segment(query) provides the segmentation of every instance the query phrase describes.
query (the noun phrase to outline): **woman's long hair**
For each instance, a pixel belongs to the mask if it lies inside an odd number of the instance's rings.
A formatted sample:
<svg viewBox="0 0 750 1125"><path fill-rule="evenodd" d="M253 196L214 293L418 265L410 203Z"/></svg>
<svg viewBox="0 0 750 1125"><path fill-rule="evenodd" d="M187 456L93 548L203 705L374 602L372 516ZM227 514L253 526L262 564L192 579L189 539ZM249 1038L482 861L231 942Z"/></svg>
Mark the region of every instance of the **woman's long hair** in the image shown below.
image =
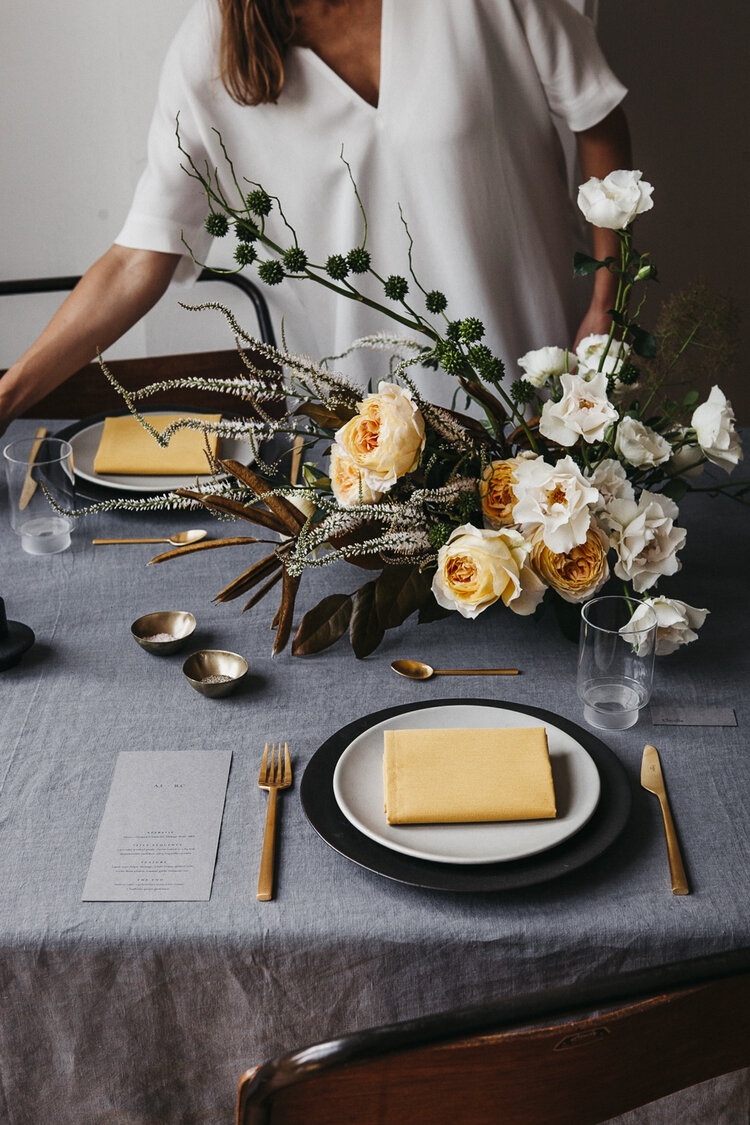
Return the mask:
<svg viewBox="0 0 750 1125"><path fill-rule="evenodd" d="M277 101L284 83L284 54L295 32L295 18L292 0L219 0L222 19L220 47L220 71L223 84L232 98L241 105L254 105Z"/></svg>

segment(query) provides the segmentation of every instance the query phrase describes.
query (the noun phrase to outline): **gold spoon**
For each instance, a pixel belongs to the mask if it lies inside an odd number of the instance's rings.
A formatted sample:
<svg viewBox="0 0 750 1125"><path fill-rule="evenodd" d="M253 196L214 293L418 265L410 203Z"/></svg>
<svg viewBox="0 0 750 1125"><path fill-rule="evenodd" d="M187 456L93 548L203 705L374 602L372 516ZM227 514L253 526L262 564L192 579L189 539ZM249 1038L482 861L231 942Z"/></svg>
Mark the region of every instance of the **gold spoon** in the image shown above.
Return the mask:
<svg viewBox="0 0 750 1125"><path fill-rule="evenodd" d="M425 680L435 675L514 675L519 674L519 670L515 668L501 669L476 669L442 670L434 669L426 663L410 660L396 660L391 663L392 669L400 675L417 680Z"/></svg>
<svg viewBox="0 0 750 1125"><path fill-rule="evenodd" d="M168 543L175 547L194 543L206 537L208 531L201 529L193 529L187 531L179 532L171 537L143 538L99 539L93 539L92 544L97 545L140 543Z"/></svg>

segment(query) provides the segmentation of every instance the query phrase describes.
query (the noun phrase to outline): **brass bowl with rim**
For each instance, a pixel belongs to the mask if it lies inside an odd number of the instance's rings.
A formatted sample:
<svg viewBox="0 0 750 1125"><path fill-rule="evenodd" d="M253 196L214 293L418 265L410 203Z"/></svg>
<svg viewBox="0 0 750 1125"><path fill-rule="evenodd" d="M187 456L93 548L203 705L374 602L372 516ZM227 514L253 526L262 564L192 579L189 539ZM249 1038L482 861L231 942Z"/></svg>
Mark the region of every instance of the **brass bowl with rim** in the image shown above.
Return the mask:
<svg viewBox="0 0 750 1125"><path fill-rule="evenodd" d="M235 689L248 672L248 665L245 659L238 654L223 650L206 650L196 651L184 661L183 672L190 685L201 694L213 698L226 696ZM219 682L206 682L214 676L229 677Z"/></svg>
<svg viewBox="0 0 750 1125"><path fill-rule="evenodd" d="M159 655L168 655L177 651L183 646L196 628L196 619L191 613L184 611L163 611L146 614L131 624L131 634L140 646L151 653ZM160 634L169 634L174 639L156 641L147 639Z"/></svg>

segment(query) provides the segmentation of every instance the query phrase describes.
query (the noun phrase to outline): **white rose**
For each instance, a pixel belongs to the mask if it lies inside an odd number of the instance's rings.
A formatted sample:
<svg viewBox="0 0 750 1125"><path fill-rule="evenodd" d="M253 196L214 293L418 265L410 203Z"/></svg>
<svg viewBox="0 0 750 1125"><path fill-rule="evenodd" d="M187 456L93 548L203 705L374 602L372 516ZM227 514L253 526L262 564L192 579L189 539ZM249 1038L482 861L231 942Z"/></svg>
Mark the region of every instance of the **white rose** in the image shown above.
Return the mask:
<svg viewBox="0 0 750 1125"><path fill-rule="evenodd" d="M587 471L585 475L591 485L598 490L600 497L600 506L605 507L614 499L634 500L634 492L633 487L627 477L625 469L621 462L612 458L601 460L593 471Z"/></svg>
<svg viewBox="0 0 750 1125"><path fill-rule="evenodd" d="M580 341L576 350L576 354L578 361L578 374L587 379L598 372L600 368L605 374L617 376L624 362L628 360L632 348L626 342L614 339L610 342L608 334L591 334Z"/></svg>
<svg viewBox="0 0 750 1125"><path fill-rule="evenodd" d="M380 382L378 393L369 395L359 404L357 414L335 433L335 441L358 467L368 488L383 493L389 490L399 478L417 467L425 440L424 420L419 409L408 392L394 383Z"/></svg>
<svg viewBox="0 0 750 1125"><path fill-rule="evenodd" d="M517 499L512 511L515 521L533 536L539 529L546 546L555 553L563 554L585 541L591 521L591 508L599 503L599 493L585 479L571 458L567 456L551 466L541 458L519 462L515 470L514 491Z"/></svg>
<svg viewBox="0 0 750 1125"><path fill-rule="evenodd" d="M610 402L606 392L607 376L603 373L594 376L588 382L579 376L572 374L563 374L561 378L563 394L559 402L548 401L543 406L539 427L540 433L550 440L564 446L572 445L581 437L588 443L601 441L607 429L618 417L617 411Z"/></svg>
<svg viewBox="0 0 750 1125"><path fill-rule="evenodd" d="M732 406L718 386L713 386L706 402L697 407L692 416L691 424L696 433L698 442L706 457L715 464L723 468L729 473L743 456L741 444L734 427L735 418Z"/></svg>
<svg viewBox="0 0 750 1125"><path fill-rule="evenodd" d="M631 580L636 591L641 592L653 585L661 576L674 574L682 567L675 554L685 544L686 530L673 526L679 513L677 505L667 497L643 490L637 504L631 500L613 500L601 517L611 532L611 545L616 549L618 560L614 569L617 576L625 580Z"/></svg>
<svg viewBox="0 0 750 1125"><path fill-rule="evenodd" d="M629 637L632 630L647 620L649 607L655 612L657 620L656 643L656 655L669 655L681 646L699 639L695 630L702 627L708 614L709 610L695 608L679 600L659 595L638 606L629 623L620 630L621 636ZM641 647L646 647L644 641ZM639 650L638 655L644 654Z"/></svg>
<svg viewBox="0 0 750 1125"><path fill-rule="evenodd" d="M341 446L334 443L331 448L329 470L332 490L335 498L341 507L348 508L363 504L375 504L381 497L382 493L374 490L366 483L363 471L346 453Z"/></svg>
<svg viewBox="0 0 750 1125"><path fill-rule="evenodd" d="M499 599L515 612L524 615L532 613L544 595L545 586L526 563L529 547L522 535L511 529L494 530L477 528L469 523L455 529L448 541L438 552L437 570L432 582L432 591L438 604L444 608L457 611L463 616L472 619Z"/></svg>
<svg viewBox="0 0 750 1125"><path fill-rule="evenodd" d="M640 214L651 209L653 205L652 198L653 186L642 179L642 173L637 170L618 170L610 173L603 179L593 177L579 187L577 203L586 220L595 226L615 230L624 229Z"/></svg>
<svg viewBox="0 0 750 1125"><path fill-rule="evenodd" d="M636 419L626 416L619 423L614 446L618 456L637 468L653 468L667 461L672 453L671 444L655 431Z"/></svg>
<svg viewBox="0 0 750 1125"><path fill-rule="evenodd" d="M533 386L538 388L544 386L551 378L560 376L568 370L569 353L565 349L555 346L548 346L525 353L517 362L524 372L524 379Z"/></svg>

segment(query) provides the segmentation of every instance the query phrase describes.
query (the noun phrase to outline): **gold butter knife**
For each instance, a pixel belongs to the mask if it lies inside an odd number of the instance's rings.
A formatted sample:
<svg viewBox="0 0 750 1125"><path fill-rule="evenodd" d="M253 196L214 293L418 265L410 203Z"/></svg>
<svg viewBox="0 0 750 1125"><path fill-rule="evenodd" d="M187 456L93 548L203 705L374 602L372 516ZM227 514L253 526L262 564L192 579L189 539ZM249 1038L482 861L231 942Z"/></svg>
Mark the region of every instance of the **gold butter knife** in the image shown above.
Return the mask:
<svg viewBox="0 0 750 1125"><path fill-rule="evenodd" d="M641 772L641 785L648 791L657 796L659 800L665 828L672 886L672 893L676 895L685 895L690 893L668 800L659 755L655 747L648 744L644 747Z"/></svg>
<svg viewBox="0 0 750 1125"><path fill-rule="evenodd" d="M33 464L43 441L47 435L47 428L41 427L36 430L34 439L29 456L29 465L24 482L21 493L18 506L20 511L25 510L37 487L37 481L33 478L32 473Z"/></svg>

